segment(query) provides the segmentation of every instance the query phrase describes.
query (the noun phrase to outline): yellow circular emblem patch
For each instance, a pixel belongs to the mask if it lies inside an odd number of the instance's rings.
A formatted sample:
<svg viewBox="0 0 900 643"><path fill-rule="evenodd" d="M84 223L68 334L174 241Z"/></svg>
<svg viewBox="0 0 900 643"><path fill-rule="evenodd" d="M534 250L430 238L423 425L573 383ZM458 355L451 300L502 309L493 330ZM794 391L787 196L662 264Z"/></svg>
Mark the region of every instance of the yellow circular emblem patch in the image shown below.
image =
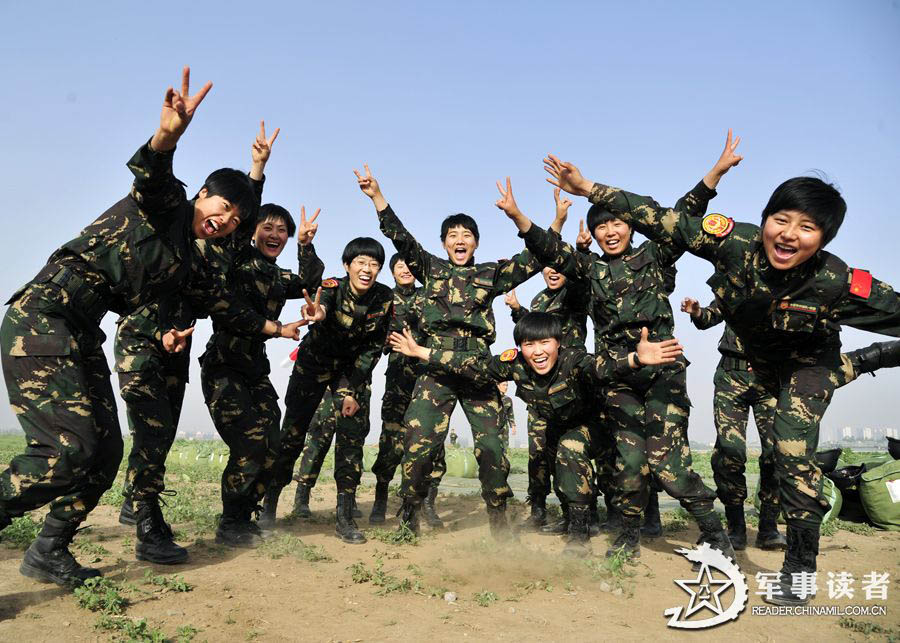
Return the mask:
<svg viewBox="0 0 900 643"><path fill-rule="evenodd" d="M712 213L705 216L702 221L702 229L707 233L717 237L723 237L730 233L734 225L734 220L717 213Z"/></svg>
<svg viewBox="0 0 900 643"><path fill-rule="evenodd" d="M500 361L505 362L509 362L514 360L517 356L519 350L512 348L514 349L509 349L503 352L500 356Z"/></svg>

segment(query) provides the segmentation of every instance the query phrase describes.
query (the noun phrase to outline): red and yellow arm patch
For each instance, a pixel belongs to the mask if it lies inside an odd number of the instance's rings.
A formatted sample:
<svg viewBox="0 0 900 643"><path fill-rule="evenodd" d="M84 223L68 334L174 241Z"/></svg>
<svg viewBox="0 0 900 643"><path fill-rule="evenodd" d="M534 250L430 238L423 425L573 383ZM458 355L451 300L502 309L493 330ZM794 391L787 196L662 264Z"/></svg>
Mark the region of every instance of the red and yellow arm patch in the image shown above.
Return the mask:
<svg viewBox="0 0 900 643"><path fill-rule="evenodd" d="M702 223L702 228L704 232L719 238L725 237L730 233L734 226L734 220L717 213L710 213L703 218Z"/></svg>
<svg viewBox="0 0 900 643"><path fill-rule="evenodd" d="M850 293L859 297L866 299L870 296L872 288L872 274L866 271L858 269L852 269L849 288Z"/></svg>
<svg viewBox="0 0 900 643"><path fill-rule="evenodd" d="M501 362L510 362L516 359L518 354L518 350L514 348L503 351L499 358Z"/></svg>
<svg viewBox="0 0 900 643"><path fill-rule="evenodd" d="M339 281L333 278L329 278L322 281L321 283L321 287L330 289L335 288L339 286Z"/></svg>

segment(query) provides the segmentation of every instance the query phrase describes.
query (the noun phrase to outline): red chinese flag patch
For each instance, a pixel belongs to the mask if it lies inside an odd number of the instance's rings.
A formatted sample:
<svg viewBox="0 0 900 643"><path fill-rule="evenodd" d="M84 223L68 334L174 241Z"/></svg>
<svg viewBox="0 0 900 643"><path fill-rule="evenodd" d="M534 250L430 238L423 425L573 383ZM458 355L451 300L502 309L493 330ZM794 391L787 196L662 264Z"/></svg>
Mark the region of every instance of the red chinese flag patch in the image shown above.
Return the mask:
<svg viewBox="0 0 900 643"><path fill-rule="evenodd" d="M853 269L851 274L850 287L850 293L861 298L865 299L870 296L872 287L872 277L870 273L866 271L858 269Z"/></svg>

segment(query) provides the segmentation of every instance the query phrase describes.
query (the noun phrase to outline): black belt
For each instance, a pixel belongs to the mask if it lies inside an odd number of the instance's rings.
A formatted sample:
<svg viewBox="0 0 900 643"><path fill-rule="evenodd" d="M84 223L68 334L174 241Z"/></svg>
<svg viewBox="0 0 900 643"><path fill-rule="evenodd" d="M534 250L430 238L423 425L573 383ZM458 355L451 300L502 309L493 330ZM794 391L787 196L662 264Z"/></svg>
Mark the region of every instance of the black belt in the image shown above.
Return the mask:
<svg viewBox="0 0 900 643"><path fill-rule="evenodd" d="M449 350L457 352L463 352L486 351L488 348L488 342L482 338L472 337L458 337L436 336L430 336L428 339L428 347L432 349L445 350Z"/></svg>

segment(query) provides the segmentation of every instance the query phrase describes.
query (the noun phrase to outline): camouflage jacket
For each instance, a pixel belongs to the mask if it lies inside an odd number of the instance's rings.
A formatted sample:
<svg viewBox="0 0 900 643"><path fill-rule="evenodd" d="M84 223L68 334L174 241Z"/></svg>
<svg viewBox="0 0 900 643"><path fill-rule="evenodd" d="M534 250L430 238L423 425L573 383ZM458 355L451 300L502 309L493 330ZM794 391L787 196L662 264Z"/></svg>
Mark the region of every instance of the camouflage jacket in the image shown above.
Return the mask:
<svg viewBox="0 0 900 643"><path fill-rule="evenodd" d="M866 271L851 269L840 259L823 250L802 264L782 272L769 264L762 244L760 227L752 224L738 223L720 214L711 214L703 218L689 216L677 210L661 207L652 199L600 184L594 184L589 198L594 203L599 203L649 237L687 251L711 262L716 270L707 282L711 286L722 316L740 339L750 359L775 361L818 354L838 347L841 324L893 336L900 336L900 297L889 285L874 278Z"/></svg>
<svg viewBox="0 0 900 643"><path fill-rule="evenodd" d="M346 372L349 385L357 394L357 400L361 399L367 385L371 381L372 372L382 354L392 316L393 292L387 285L375 282L367 292L360 296L353 293L348 277L321 280L325 267L316 254L313 244L300 247L300 285L311 293L320 286L323 288L320 303L328 310L325 320L311 325L309 331L300 344L299 353L331 361L345 362L349 368Z"/></svg>
<svg viewBox="0 0 900 643"><path fill-rule="evenodd" d="M600 387L632 371L626 358L613 360L606 357L591 355L582 348L561 348L557 362L549 373L542 375L535 373L527 364L521 352L512 349L487 360L478 355L432 350L429 360L431 367L483 384L514 380L516 386L515 395L524 401L531 411L557 428L564 429L597 421L597 393Z"/></svg>
<svg viewBox="0 0 900 643"><path fill-rule="evenodd" d="M239 254L228 273L228 290L235 299L243 302L265 319L278 319L287 300L301 298L303 287L300 276L279 266L273 261L267 258L255 247L247 246ZM265 341L273 337L259 333L259 328L249 331L240 329L217 316L213 316L213 333L208 342L202 359L205 367L225 366L243 373L253 379L269 374L270 368L265 349Z"/></svg>
<svg viewBox="0 0 900 643"><path fill-rule="evenodd" d="M420 329L432 345L458 350L485 351L497 338L492 304L495 298L522 283L540 270L541 266L529 251L525 250L506 260L457 266L447 259L442 259L429 253L415 240L389 206L378 213L381 230L392 242L416 279L423 284L424 298Z"/></svg>
<svg viewBox="0 0 900 643"><path fill-rule="evenodd" d="M540 291L532 300L529 309L522 306L511 311L512 320L516 323L530 311L550 313L559 318L562 329L562 347L585 347L587 329L586 324L587 316L590 303L590 291L583 283L567 281L561 288L554 290L547 288Z"/></svg>
<svg viewBox="0 0 900 643"><path fill-rule="evenodd" d="M523 236L527 246L543 262L575 282L589 282L591 290L591 314L595 328L595 351L603 349L615 352L634 350L640 339L641 327L648 327L651 341L672 338L674 331L674 320L669 298L674 286L674 265L685 250L669 243L645 242L635 250L630 247L622 254L612 258L591 252L581 252L539 227L533 225ZM701 182L679 200L679 207L695 217L716 193Z"/></svg>
<svg viewBox="0 0 900 643"><path fill-rule="evenodd" d="M742 360L747 358L740 340L727 323L718 345L718 350L723 356L727 356ZM696 318L691 315L691 320L695 327L702 331L721 323L724 319L717 303L714 299L707 307L702 307L699 314Z"/></svg>

